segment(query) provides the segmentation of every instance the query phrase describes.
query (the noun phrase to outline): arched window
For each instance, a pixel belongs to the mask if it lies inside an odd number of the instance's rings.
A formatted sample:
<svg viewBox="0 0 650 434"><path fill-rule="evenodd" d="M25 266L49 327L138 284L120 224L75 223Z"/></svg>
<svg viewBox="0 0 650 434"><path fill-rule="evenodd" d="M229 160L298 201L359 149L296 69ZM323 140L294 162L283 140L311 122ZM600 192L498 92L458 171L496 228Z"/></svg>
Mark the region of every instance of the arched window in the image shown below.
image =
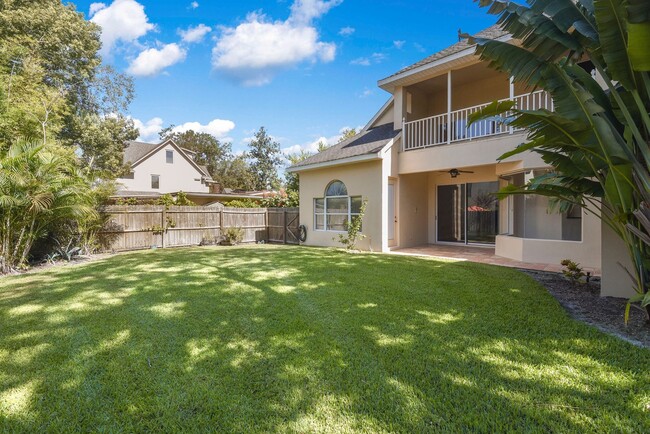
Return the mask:
<svg viewBox="0 0 650 434"><path fill-rule="evenodd" d="M359 215L362 202L361 196L349 196L347 188L343 182L336 180L329 183L325 191L324 198L314 198L314 226L315 230L333 231L346 231L348 223L354 217Z"/></svg>

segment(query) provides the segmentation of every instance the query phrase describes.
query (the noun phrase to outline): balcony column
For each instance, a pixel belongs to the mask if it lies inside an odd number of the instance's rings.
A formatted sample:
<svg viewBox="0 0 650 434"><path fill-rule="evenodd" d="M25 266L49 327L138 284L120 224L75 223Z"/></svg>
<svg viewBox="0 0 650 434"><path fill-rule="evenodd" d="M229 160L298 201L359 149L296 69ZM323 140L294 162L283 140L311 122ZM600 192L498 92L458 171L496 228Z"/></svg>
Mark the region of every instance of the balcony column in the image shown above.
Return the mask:
<svg viewBox="0 0 650 434"><path fill-rule="evenodd" d="M514 79L515 78L511 76L509 80L509 99L514 102L515 96ZM513 135L514 129L513 127L509 127L509 133Z"/></svg>
<svg viewBox="0 0 650 434"><path fill-rule="evenodd" d="M452 84L451 69L447 74L447 144L451 143L452 129L452 121L451 117L452 105Z"/></svg>

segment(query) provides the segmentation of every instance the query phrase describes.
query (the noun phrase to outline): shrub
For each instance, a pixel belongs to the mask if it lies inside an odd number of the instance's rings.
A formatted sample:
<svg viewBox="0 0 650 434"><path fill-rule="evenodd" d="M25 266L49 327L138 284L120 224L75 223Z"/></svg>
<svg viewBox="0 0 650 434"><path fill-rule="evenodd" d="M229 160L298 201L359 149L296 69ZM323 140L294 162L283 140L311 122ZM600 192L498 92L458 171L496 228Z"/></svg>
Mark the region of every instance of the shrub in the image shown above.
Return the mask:
<svg viewBox="0 0 650 434"><path fill-rule="evenodd" d="M561 261L561 265L565 267L562 271L563 275L567 278L573 283L582 283L582 278L586 276L580 264L573 261L569 259L565 259Z"/></svg>
<svg viewBox="0 0 650 434"><path fill-rule="evenodd" d="M69 225L76 224L95 217L90 183L78 168L78 160L73 151L54 144L38 144L21 141L12 145L5 151L0 151L0 272L5 273L26 266L35 243L48 237L52 229L60 225Z"/></svg>
<svg viewBox="0 0 650 434"><path fill-rule="evenodd" d="M228 201L223 203L225 207L242 208L259 208L263 206L258 202L258 201L250 199L238 199L240 200L236 200Z"/></svg>
<svg viewBox="0 0 650 434"><path fill-rule="evenodd" d="M367 200L363 200L358 216L353 217L351 221L346 223L347 230L347 234L338 234L338 240L348 251L355 250L357 242L367 237L361 233L362 221L367 205ZM334 238L335 242L337 238Z"/></svg>
<svg viewBox="0 0 650 434"><path fill-rule="evenodd" d="M240 227L229 227L224 230L223 237L223 244L231 245L235 245L239 243L243 240L244 234L244 230Z"/></svg>

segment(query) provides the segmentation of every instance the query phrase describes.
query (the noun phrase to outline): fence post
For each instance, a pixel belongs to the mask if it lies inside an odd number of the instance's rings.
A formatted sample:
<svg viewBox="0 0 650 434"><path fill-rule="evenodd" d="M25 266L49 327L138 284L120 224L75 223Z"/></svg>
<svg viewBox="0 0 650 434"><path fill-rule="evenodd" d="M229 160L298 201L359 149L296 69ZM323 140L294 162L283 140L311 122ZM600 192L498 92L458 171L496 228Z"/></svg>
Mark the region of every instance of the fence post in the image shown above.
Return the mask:
<svg viewBox="0 0 650 434"><path fill-rule="evenodd" d="M224 208L222 207L219 211L219 240L222 240L223 234L223 220Z"/></svg>
<svg viewBox="0 0 650 434"><path fill-rule="evenodd" d="M287 244L287 212L286 208L283 208L283 244Z"/></svg>
<svg viewBox="0 0 650 434"><path fill-rule="evenodd" d="M265 207L264 221L265 231L266 236L265 237L265 242L269 242L270 237L269 216L269 208Z"/></svg>
<svg viewBox="0 0 650 434"><path fill-rule="evenodd" d="M162 230L161 235L161 248L165 248L166 225L166 210L167 210L166 206L163 206L161 216L161 226Z"/></svg>

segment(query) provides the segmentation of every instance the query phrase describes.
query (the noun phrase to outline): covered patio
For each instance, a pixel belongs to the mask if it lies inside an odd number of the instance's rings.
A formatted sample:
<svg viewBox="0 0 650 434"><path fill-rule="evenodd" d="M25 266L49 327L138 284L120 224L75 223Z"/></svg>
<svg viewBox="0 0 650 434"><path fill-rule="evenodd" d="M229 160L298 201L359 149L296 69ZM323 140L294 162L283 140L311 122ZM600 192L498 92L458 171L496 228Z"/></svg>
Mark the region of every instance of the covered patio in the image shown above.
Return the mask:
<svg viewBox="0 0 650 434"><path fill-rule="evenodd" d="M424 256L488 264L514 268L554 272L561 272L563 267L559 264L548 264L523 262L495 255L495 250L493 247L473 246L460 246L436 244L428 244L419 246L391 250L391 254L418 256ZM599 268L584 267L584 271L596 276L600 276L601 272Z"/></svg>

